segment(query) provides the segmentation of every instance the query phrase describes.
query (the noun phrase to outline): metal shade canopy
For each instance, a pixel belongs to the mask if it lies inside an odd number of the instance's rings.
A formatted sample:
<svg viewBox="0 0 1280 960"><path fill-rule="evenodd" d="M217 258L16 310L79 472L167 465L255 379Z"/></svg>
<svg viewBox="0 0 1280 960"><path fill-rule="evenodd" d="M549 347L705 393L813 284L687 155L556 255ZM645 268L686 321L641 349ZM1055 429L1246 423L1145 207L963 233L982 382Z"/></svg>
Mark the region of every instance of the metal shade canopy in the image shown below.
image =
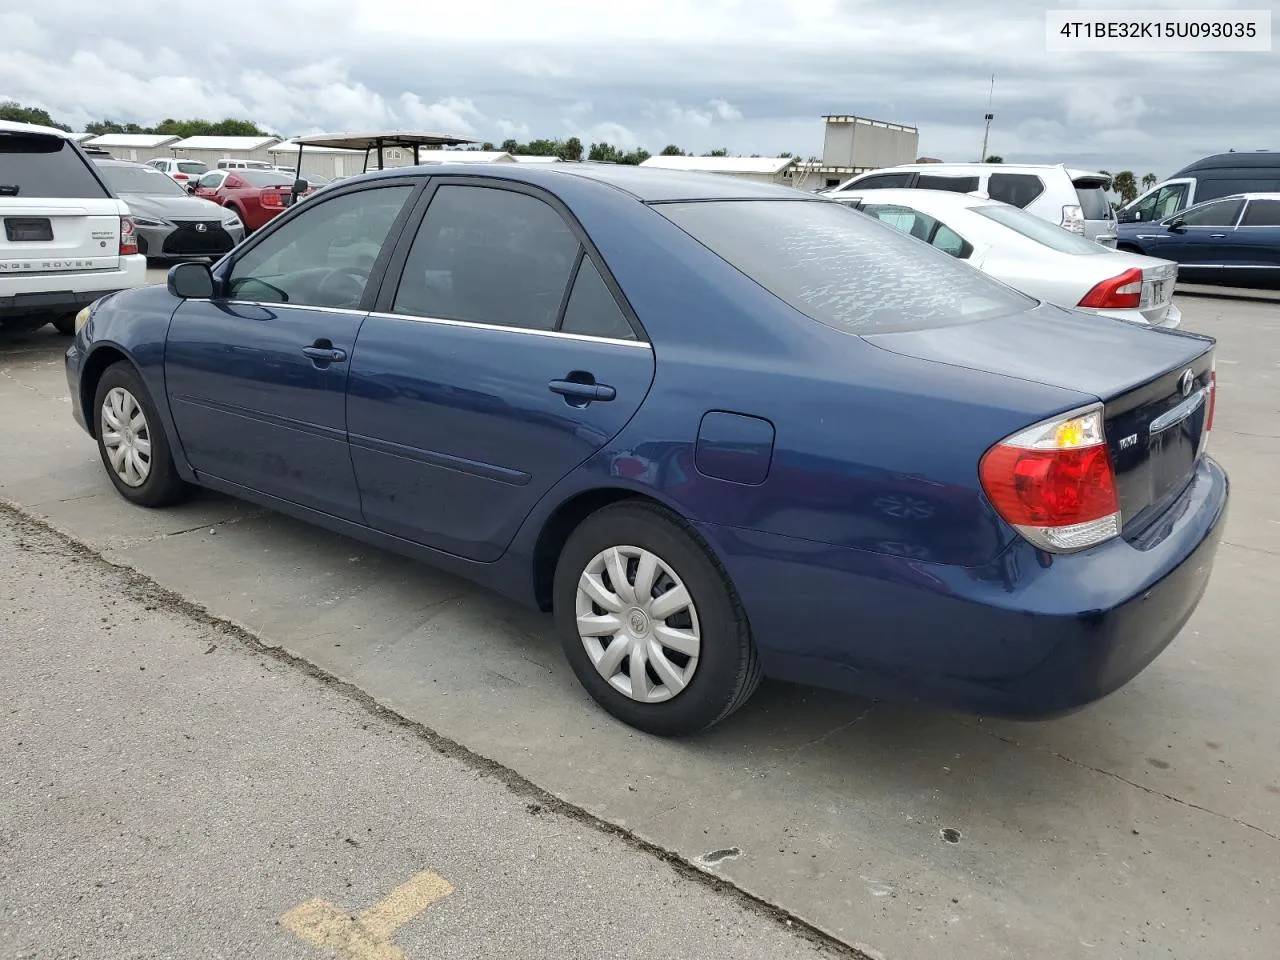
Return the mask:
<svg viewBox="0 0 1280 960"><path fill-rule="evenodd" d="M368 170L368 153L372 150L377 150L378 164L377 169L383 169L383 149L387 147L412 147L415 165L419 164L419 152L422 147L439 147L478 143L477 139L445 134L417 131L382 131L378 132L356 132L325 134L294 138L294 142L298 149L298 172L302 169L303 148L309 146L365 152L365 170Z"/></svg>

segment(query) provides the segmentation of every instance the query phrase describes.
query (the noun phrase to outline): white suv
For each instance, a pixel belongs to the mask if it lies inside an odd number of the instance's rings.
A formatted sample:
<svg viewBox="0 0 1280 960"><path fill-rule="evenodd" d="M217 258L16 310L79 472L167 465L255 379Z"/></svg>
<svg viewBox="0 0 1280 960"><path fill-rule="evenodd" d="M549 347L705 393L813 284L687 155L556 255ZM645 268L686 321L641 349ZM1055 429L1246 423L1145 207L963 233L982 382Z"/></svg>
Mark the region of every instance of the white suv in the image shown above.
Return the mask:
<svg viewBox="0 0 1280 960"><path fill-rule="evenodd" d="M91 162L63 132L53 128L0 120L0 323L4 329L33 329L50 322L63 334L73 334L75 313L107 294L146 284L146 259L138 253L135 231L126 203L113 196Z"/></svg>
<svg viewBox="0 0 1280 960"><path fill-rule="evenodd" d="M835 198L847 198L861 190L895 188L945 190L962 193L975 193L1010 204L1113 249L1117 243L1116 216L1106 195L1112 181L1108 174L1069 169L1062 165L1034 165L971 163L928 163L902 165L861 174L823 195Z"/></svg>

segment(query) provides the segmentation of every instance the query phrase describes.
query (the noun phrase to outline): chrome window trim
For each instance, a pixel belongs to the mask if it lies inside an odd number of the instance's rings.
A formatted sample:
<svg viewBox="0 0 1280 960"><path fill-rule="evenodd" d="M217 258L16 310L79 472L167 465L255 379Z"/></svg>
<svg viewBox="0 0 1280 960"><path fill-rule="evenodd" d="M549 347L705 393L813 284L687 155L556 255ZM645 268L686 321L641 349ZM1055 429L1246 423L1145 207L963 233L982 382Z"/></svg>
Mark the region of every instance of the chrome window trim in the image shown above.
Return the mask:
<svg viewBox="0 0 1280 960"><path fill-rule="evenodd" d="M619 346L652 350L651 342L643 340L630 340L531 328L406 314L374 311L369 316L384 319L400 320L480 330L484 330L547 337L581 342L609 344Z"/></svg>

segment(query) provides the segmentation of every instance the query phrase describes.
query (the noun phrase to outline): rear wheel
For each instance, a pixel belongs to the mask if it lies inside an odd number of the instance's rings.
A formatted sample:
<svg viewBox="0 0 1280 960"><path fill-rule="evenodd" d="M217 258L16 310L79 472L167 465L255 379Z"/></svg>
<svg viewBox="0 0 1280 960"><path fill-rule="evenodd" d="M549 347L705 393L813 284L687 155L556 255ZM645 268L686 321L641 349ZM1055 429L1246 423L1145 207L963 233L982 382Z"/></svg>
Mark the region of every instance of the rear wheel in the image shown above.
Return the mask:
<svg viewBox="0 0 1280 960"><path fill-rule="evenodd" d="M191 488L178 474L155 406L139 374L128 364L119 362L106 369L98 382L94 403L95 431L101 458L108 475L118 492L128 500L140 506L161 507L178 502L189 495Z"/></svg>
<svg viewBox="0 0 1280 960"><path fill-rule="evenodd" d="M555 618L567 658L581 683L598 703L618 719L643 731L664 736L680 736L697 732L724 719L746 702L761 680L761 671L745 613L726 572L688 525L661 507L645 503L620 503L589 516L568 539L557 564L554 587Z"/></svg>

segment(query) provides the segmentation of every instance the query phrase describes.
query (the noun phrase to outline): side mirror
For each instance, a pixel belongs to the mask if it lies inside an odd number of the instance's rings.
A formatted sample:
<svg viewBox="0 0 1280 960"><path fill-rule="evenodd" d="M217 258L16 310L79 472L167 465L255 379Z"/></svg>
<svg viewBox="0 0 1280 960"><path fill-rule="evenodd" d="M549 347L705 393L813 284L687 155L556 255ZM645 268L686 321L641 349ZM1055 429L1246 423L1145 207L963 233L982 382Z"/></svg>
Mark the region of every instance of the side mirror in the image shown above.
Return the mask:
<svg viewBox="0 0 1280 960"><path fill-rule="evenodd" d="M1166 225L1166 229L1172 232L1182 232L1185 228L1185 222L1183 218L1179 216L1172 219Z"/></svg>
<svg viewBox="0 0 1280 960"><path fill-rule="evenodd" d="M167 275L167 289L171 295L184 299L209 299L213 297L214 283L210 269L207 264L190 262L179 264L171 268Z"/></svg>
<svg viewBox="0 0 1280 960"><path fill-rule="evenodd" d="M198 188L198 183L194 182L188 182L185 187L186 191L190 194L194 194Z"/></svg>
<svg viewBox="0 0 1280 960"><path fill-rule="evenodd" d="M295 196L299 196L307 192L310 187L309 182L305 179L300 178L295 180L293 187L293 192Z"/></svg>

